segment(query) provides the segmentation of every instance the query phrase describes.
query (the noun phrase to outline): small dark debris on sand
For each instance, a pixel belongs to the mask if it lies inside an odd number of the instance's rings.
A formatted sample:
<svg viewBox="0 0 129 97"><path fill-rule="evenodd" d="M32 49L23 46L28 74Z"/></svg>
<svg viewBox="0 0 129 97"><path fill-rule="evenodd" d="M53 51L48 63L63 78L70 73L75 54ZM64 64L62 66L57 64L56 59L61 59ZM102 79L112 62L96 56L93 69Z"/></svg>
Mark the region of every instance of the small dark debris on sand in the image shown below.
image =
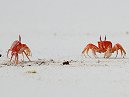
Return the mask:
<svg viewBox="0 0 129 97"><path fill-rule="evenodd" d="M75 60L70 60L70 63L74 62L78 62Z"/></svg>
<svg viewBox="0 0 129 97"><path fill-rule="evenodd" d="M30 70L25 73L38 73L34 70Z"/></svg>
<svg viewBox="0 0 129 97"><path fill-rule="evenodd" d="M46 63L47 62L43 61L37 65L39 65L39 66Z"/></svg>
<svg viewBox="0 0 129 97"><path fill-rule="evenodd" d="M64 60L63 65L70 65L69 62L70 61L65 61Z"/></svg>
<svg viewBox="0 0 129 97"><path fill-rule="evenodd" d="M32 65L28 65L26 66L30 66Z"/></svg>
<svg viewBox="0 0 129 97"><path fill-rule="evenodd" d="M50 59L50 62L54 63L56 62L52 59Z"/></svg>

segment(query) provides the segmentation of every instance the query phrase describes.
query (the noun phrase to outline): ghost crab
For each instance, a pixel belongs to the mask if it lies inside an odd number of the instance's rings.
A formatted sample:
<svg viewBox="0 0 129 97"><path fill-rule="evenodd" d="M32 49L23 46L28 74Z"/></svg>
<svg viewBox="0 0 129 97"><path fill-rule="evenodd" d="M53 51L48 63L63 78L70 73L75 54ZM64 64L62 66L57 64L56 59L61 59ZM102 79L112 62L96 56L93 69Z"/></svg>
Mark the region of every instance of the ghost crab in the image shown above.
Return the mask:
<svg viewBox="0 0 129 97"><path fill-rule="evenodd" d="M112 54L113 53L116 51L116 56L115 59L117 57L119 49L121 53L121 57L122 55L124 59L124 56L125 58L126 52L122 46L122 45L118 43L113 46L112 47L112 42L111 41L107 41L106 39L106 35L105 37L105 41L104 39L102 42L101 37L100 35L100 41L98 41L98 47L91 43L90 43L87 45L86 46L82 52L82 55L83 53L85 57L85 53L90 57L88 54L89 50L91 50L95 58L97 58L96 52L100 53L104 53L104 58L109 58Z"/></svg>
<svg viewBox="0 0 129 97"><path fill-rule="evenodd" d="M18 54L22 54L23 58L23 62L24 60L24 53L30 62L31 61L28 56L32 55L31 54L31 51L29 47L25 44L22 44L21 41L21 37L19 34L19 40L15 40L12 44L10 48L9 50L8 48L7 57L8 57L9 52L11 52L11 56L10 61L10 63L13 57L14 56L15 56L14 63L17 64L18 64Z"/></svg>

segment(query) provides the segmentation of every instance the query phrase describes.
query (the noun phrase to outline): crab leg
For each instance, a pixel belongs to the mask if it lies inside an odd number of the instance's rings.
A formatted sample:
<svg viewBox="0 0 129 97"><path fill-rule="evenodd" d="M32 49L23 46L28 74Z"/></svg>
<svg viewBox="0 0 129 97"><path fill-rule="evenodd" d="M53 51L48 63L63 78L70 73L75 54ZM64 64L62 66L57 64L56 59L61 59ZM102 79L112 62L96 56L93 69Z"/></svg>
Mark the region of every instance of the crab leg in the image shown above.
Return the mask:
<svg viewBox="0 0 129 97"><path fill-rule="evenodd" d="M120 50L121 54L121 58L123 55L123 54L122 50Z"/></svg>
<svg viewBox="0 0 129 97"><path fill-rule="evenodd" d="M121 53L121 57L123 55L123 59L126 54L126 52L122 46L118 43L117 44L116 43L112 49L113 52L116 51L116 58L118 54L118 50L120 50ZM124 53L124 55L122 54Z"/></svg>
<svg viewBox="0 0 129 97"><path fill-rule="evenodd" d="M93 48L92 52L95 58L98 58L97 54L96 56L96 52Z"/></svg>
<svg viewBox="0 0 129 97"><path fill-rule="evenodd" d="M91 49L94 57L97 58L96 52L99 52L99 48L93 44L91 44L91 43L87 45L82 52L82 55L83 53L85 57L85 53L91 58L88 54L89 50Z"/></svg>
<svg viewBox="0 0 129 97"><path fill-rule="evenodd" d="M25 51L23 51L28 59L30 61L31 61L27 55Z"/></svg>
<svg viewBox="0 0 129 97"><path fill-rule="evenodd" d="M24 54L22 52L23 60L24 62Z"/></svg>
<svg viewBox="0 0 129 97"><path fill-rule="evenodd" d="M14 54L12 54L10 59L10 63L12 59L14 55Z"/></svg>
<svg viewBox="0 0 129 97"><path fill-rule="evenodd" d="M9 51L11 51L10 48L7 52L7 59L8 57Z"/></svg>
<svg viewBox="0 0 129 97"><path fill-rule="evenodd" d="M116 57L114 58L117 58L118 54L118 50L116 50Z"/></svg>
<svg viewBox="0 0 129 97"><path fill-rule="evenodd" d="M88 53L89 52L89 48L85 47L83 51L82 50L82 55L83 53L86 58L85 52L87 55L88 56L91 58Z"/></svg>
<svg viewBox="0 0 129 97"><path fill-rule="evenodd" d="M16 64L18 64L18 54L16 54Z"/></svg>

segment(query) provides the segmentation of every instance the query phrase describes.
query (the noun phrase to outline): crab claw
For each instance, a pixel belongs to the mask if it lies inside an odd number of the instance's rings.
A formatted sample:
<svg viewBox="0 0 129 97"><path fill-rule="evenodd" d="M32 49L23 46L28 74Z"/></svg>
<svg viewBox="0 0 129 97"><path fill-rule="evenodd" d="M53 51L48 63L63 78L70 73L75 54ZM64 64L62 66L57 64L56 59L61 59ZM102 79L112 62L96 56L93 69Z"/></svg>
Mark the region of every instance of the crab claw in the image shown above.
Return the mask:
<svg viewBox="0 0 129 97"><path fill-rule="evenodd" d="M112 51L111 48L108 48L106 52L104 54L104 58L108 58L112 55Z"/></svg>

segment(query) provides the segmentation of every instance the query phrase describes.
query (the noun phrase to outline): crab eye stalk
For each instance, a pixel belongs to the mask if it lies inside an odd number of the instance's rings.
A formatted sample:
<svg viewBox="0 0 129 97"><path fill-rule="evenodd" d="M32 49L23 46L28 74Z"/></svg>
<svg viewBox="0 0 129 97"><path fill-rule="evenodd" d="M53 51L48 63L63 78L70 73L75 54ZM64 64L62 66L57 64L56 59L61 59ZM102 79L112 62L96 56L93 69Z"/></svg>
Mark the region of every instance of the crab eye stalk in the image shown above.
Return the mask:
<svg viewBox="0 0 129 97"><path fill-rule="evenodd" d="M102 41L101 38L101 34L100 37L100 41Z"/></svg>
<svg viewBox="0 0 129 97"><path fill-rule="evenodd" d="M105 42L106 40L106 34L105 36Z"/></svg>
<svg viewBox="0 0 129 97"><path fill-rule="evenodd" d="M21 43L21 36L19 34L19 40Z"/></svg>

